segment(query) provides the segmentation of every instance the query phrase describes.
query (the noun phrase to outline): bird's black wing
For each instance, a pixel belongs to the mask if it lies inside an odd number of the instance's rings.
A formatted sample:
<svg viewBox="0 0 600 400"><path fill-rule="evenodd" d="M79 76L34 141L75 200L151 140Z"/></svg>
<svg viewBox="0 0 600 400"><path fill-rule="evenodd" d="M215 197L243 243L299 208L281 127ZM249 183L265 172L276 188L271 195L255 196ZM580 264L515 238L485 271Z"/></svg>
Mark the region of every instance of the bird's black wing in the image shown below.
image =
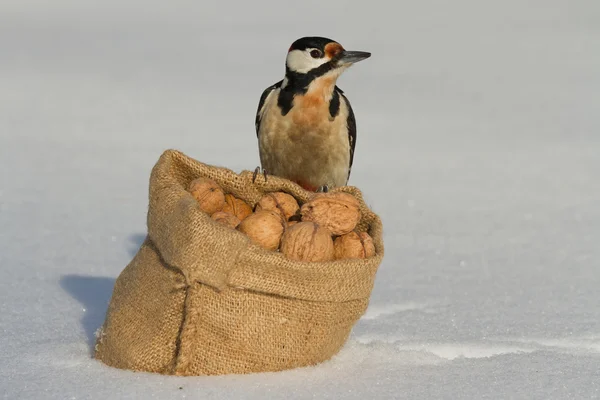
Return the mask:
<svg viewBox="0 0 600 400"><path fill-rule="evenodd" d="M268 96L273 90L278 88L281 87L283 80L282 80L264 90L260 98L256 115L255 120L255 125L257 137L259 132L261 118L260 116L260 112Z"/></svg>
<svg viewBox="0 0 600 400"><path fill-rule="evenodd" d="M357 135L357 130L355 116L352 108L349 101L343 93L343 91L336 86L336 91L338 91L339 95L343 98L348 110L347 124L348 130L348 135L350 151L350 160L348 174L348 179L349 179L353 162L355 148Z"/></svg>

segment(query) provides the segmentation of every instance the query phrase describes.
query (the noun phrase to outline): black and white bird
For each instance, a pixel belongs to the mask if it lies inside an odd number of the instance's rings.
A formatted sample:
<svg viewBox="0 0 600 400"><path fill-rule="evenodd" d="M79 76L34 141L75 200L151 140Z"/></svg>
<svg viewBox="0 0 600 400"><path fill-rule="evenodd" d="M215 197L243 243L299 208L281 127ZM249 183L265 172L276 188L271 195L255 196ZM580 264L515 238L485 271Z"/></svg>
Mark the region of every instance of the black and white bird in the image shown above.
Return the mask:
<svg viewBox="0 0 600 400"><path fill-rule="evenodd" d="M261 165L265 173L288 179L311 191L320 191L347 185L353 162L356 139L356 122L352 108L343 91L336 86L336 81L345 70L355 63L371 56L369 52L347 51L336 41L321 37L305 37L295 41L288 50L286 61L286 71L284 79L267 88L261 96L255 121L258 140Z"/></svg>

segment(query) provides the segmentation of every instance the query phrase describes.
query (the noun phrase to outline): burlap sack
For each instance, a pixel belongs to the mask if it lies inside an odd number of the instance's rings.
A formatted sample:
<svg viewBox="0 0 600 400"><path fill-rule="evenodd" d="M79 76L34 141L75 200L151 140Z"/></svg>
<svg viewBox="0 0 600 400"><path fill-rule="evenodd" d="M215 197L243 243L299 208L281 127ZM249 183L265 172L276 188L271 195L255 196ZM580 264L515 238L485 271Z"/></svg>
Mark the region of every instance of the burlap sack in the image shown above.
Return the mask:
<svg viewBox="0 0 600 400"><path fill-rule="evenodd" d="M235 173L227 169L205 165L176 151L165 151L151 173L148 219L148 236L135 257L118 277L104 323L98 335L95 357L109 365L119 368L179 375L205 375L275 371L316 364L332 357L344 344L354 324L366 310L377 270L383 256L382 227L380 219L364 203L360 191L350 186L337 189L353 194L361 203L362 219L357 230L366 231L373 237L377 256L364 260L342 260L320 263L293 262L277 252L270 252L252 244L245 235L215 222L199 209L197 202L185 189L190 181L201 176L212 178L228 192L243 199L254 206L265 192L286 191L303 203L311 194L289 181L270 176L267 181L260 177L252 184L252 172Z"/></svg>

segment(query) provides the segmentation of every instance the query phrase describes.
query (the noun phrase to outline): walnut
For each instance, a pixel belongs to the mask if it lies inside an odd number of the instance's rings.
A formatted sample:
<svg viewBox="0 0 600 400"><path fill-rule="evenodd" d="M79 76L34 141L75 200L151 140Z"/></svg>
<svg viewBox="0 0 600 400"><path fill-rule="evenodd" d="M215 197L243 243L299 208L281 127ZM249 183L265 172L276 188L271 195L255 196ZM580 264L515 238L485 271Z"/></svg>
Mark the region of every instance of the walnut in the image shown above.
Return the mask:
<svg viewBox="0 0 600 400"><path fill-rule="evenodd" d="M336 238L334 242L335 254L335 259L359 258L357 259L367 258L375 255L375 249L372 238L365 232L351 232L347 234Z"/></svg>
<svg viewBox="0 0 600 400"><path fill-rule="evenodd" d="M215 221L230 227L231 228L235 229L240 223L241 222L239 218L232 214L228 212L222 211L218 211L214 213L213 213L211 217Z"/></svg>
<svg viewBox="0 0 600 400"><path fill-rule="evenodd" d="M335 236L346 234L354 230L360 219L361 215L358 200L350 194L338 192L332 193L324 193L313 196L314 197L301 207L302 221L312 221L328 229Z"/></svg>
<svg viewBox="0 0 600 400"><path fill-rule="evenodd" d="M188 190L198 202L201 210L209 214L212 214L218 211L221 211L224 205L225 199L224 192L216 182L210 179L201 177L194 180L190 183Z"/></svg>
<svg viewBox="0 0 600 400"><path fill-rule="evenodd" d="M256 211L263 210L269 210L279 212L287 220L298 212L299 208L298 203L294 197L284 192L271 192L273 193L268 193L260 199L256 206Z"/></svg>
<svg viewBox="0 0 600 400"><path fill-rule="evenodd" d="M225 194L225 203L223 209L223 211L227 212L237 217L241 222L252 213L252 209L247 203L231 194Z"/></svg>
<svg viewBox="0 0 600 400"><path fill-rule="evenodd" d="M268 250L276 250L279 246L284 229L285 222L279 213L267 210L263 210L253 213L242 221L237 228L241 232L249 236L252 242Z"/></svg>
<svg viewBox="0 0 600 400"><path fill-rule="evenodd" d="M320 262L329 261L334 259L334 248L331 234L327 229L312 222L298 222L287 229L282 238L281 245L281 252L287 257L293 260L312 262Z"/></svg>

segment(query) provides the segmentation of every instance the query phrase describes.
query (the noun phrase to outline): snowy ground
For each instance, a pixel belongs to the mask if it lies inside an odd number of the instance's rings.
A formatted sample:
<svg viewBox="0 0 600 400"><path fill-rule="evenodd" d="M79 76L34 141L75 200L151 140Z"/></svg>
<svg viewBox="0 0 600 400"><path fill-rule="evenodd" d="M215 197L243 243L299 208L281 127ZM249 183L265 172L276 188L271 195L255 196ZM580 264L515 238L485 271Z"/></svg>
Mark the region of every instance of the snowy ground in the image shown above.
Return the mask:
<svg viewBox="0 0 600 400"><path fill-rule="evenodd" d="M460 398L529 399L600 398L600 4L597 0L417 1L378 2L306 1L290 4L273 0L248 2L242 10L227 2L58 1L3 0L0 4L0 390L6 399L220 399L307 398L330 399ZM332 36L350 49L372 51L373 57L348 71L339 82L354 105L360 130L351 184L359 186L384 221L386 252L369 308L338 357L317 367L272 374L215 377L177 378L115 370L90 359L93 333L102 322L115 278L135 253L144 235L149 171L163 150L174 147L204 162L224 165L238 171L258 165L253 119L261 90L282 78L285 53L290 43L302 35Z"/></svg>

